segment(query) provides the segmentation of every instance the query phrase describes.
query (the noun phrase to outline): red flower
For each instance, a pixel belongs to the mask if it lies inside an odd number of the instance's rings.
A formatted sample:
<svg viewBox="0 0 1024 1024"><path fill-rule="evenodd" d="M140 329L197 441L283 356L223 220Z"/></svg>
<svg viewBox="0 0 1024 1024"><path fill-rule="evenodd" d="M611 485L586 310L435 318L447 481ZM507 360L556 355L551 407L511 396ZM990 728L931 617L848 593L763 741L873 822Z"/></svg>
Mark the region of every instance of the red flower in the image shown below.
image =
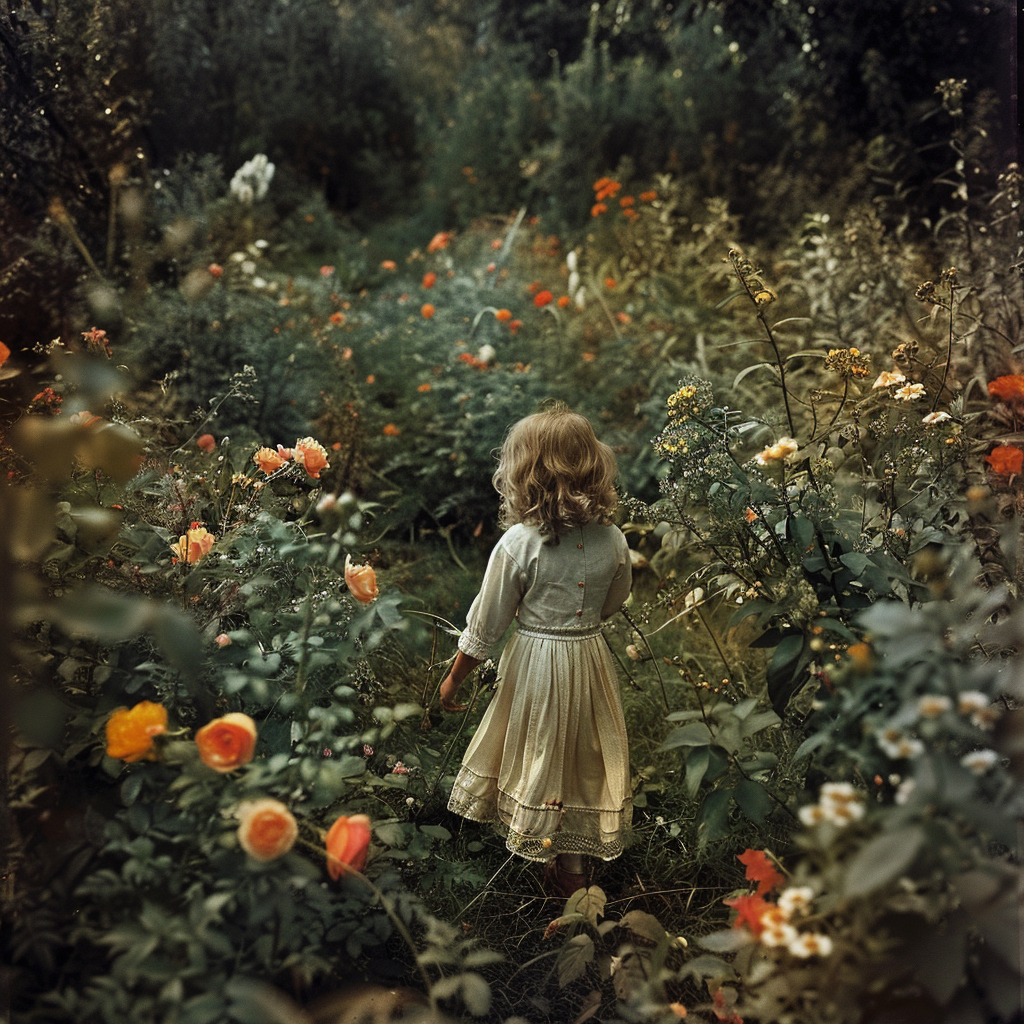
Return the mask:
<svg viewBox="0 0 1024 1024"><path fill-rule="evenodd" d="M421 308L421 314L424 319L430 319L435 315L436 309L431 303L425 303Z"/></svg>
<svg viewBox="0 0 1024 1024"><path fill-rule="evenodd" d="M346 318L343 312L336 311L331 313L329 319L332 324L338 326L344 323Z"/></svg>
<svg viewBox="0 0 1024 1024"><path fill-rule="evenodd" d="M449 245L451 238L450 232L440 232L435 234L427 246L427 252L432 253L444 249Z"/></svg>
<svg viewBox="0 0 1024 1024"><path fill-rule="evenodd" d="M591 216L596 217L607 211L608 208L606 204L602 202L597 202L591 208Z"/></svg>
<svg viewBox="0 0 1024 1024"><path fill-rule="evenodd" d="M422 280L422 288L429 289L435 285L437 278L436 273L431 271L425 274Z"/></svg>
<svg viewBox="0 0 1024 1024"><path fill-rule="evenodd" d="M611 289L615 288L616 284L615 279L609 276L604 279L604 283L606 288Z"/></svg>
<svg viewBox="0 0 1024 1024"><path fill-rule="evenodd" d="M770 904L757 894L745 895L722 901L728 906L737 911L737 915L733 926L738 928L746 925L755 936L760 935L764 927L762 917Z"/></svg>
<svg viewBox="0 0 1024 1024"><path fill-rule="evenodd" d="M231 712L206 724L195 733L195 741L202 763L219 773L227 773L252 761L257 737L256 723L247 715L237 712Z"/></svg>
<svg viewBox="0 0 1024 1024"><path fill-rule="evenodd" d="M504 308L498 310L494 313L495 319L501 322L506 322L510 320L512 315L509 310Z"/></svg>
<svg viewBox="0 0 1024 1024"><path fill-rule="evenodd" d="M204 452L208 453L214 450L216 446L216 441L212 434L207 433L200 436L196 442L198 448Z"/></svg>
<svg viewBox="0 0 1024 1024"><path fill-rule="evenodd" d="M993 450L985 459L995 472L1004 475L1019 474L1024 464L1024 451L1014 446L1002 445Z"/></svg>
<svg viewBox="0 0 1024 1024"><path fill-rule="evenodd" d="M324 277L328 277L332 275L335 271L335 267L331 265L325 265L320 267L320 275Z"/></svg>
<svg viewBox="0 0 1024 1024"><path fill-rule="evenodd" d="M216 279L220 277L223 273L223 268L219 264L211 263L207 268L210 275Z"/></svg>
<svg viewBox="0 0 1024 1024"><path fill-rule="evenodd" d="M639 196L640 200L644 202L653 202L657 197L656 191L651 190L640 193Z"/></svg>
<svg viewBox="0 0 1024 1024"><path fill-rule="evenodd" d="M522 325L522 321L518 319L512 319L508 325L509 329L512 334L516 334L518 330Z"/></svg>
<svg viewBox="0 0 1024 1024"><path fill-rule="evenodd" d="M566 295L561 295L557 301L557 305L561 308L565 308L569 305L570 301L569 297Z"/></svg>
<svg viewBox="0 0 1024 1024"><path fill-rule="evenodd" d="M10 356L11 353L9 347L0 341L0 367L4 364Z"/></svg>
<svg viewBox="0 0 1024 1024"><path fill-rule="evenodd" d="M537 293L534 297L534 304L539 308L543 307L550 303L553 299L553 295L550 291L545 289Z"/></svg>
<svg viewBox="0 0 1024 1024"><path fill-rule="evenodd" d="M997 378L989 383L988 388L989 394L1007 403L1024 402L1024 375L1005 375Z"/></svg>
<svg viewBox="0 0 1024 1024"><path fill-rule="evenodd" d="M380 265L382 269L389 271L394 271L397 269L397 265L395 261L389 259L385 259Z"/></svg>
<svg viewBox="0 0 1024 1024"><path fill-rule="evenodd" d="M764 851L748 849L742 854L738 855L737 859L746 866L746 880L757 883L756 895L762 896L770 892L785 881L784 877L778 872ZM1024 459L1024 452L1020 452L1021 458Z"/></svg>
<svg viewBox="0 0 1024 1024"><path fill-rule="evenodd" d="M328 871L332 879L336 880L351 868L359 872L365 865L371 835L370 828L370 820L368 815L342 816L336 820L328 832L325 841Z"/></svg>

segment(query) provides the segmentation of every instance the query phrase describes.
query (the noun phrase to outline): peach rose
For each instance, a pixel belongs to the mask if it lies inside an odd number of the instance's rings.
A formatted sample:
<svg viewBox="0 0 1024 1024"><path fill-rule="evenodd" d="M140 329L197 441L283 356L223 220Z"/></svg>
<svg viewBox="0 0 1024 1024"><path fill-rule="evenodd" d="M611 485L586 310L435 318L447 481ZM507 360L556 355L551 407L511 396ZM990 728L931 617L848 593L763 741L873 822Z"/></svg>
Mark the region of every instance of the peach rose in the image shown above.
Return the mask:
<svg viewBox="0 0 1024 1024"><path fill-rule="evenodd" d="M171 546L171 550L181 561L191 564L197 562L211 550L216 538L197 522L193 522L185 535L180 536L176 544Z"/></svg>
<svg viewBox="0 0 1024 1024"><path fill-rule="evenodd" d="M216 440L212 434L207 433L200 436L196 442L198 448L204 452L208 453L212 451L216 448Z"/></svg>
<svg viewBox="0 0 1024 1024"><path fill-rule="evenodd" d="M369 817L364 814L339 817L330 828L325 839L328 872L335 881L350 868L360 872L365 865L371 834Z"/></svg>
<svg viewBox="0 0 1024 1024"><path fill-rule="evenodd" d="M275 799L265 798L257 800L242 802L235 811L239 821L237 833L239 842L244 851L258 861L267 862L283 855L292 849L298 835L298 827L294 817L284 804Z"/></svg>
<svg viewBox="0 0 1024 1024"><path fill-rule="evenodd" d="M106 723L107 756L131 763L141 759L154 760L156 756L153 739L166 731L168 717L166 709L162 705L149 701L142 701L129 709L121 708L114 711Z"/></svg>
<svg viewBox="0 0 1024 1024"><path fill-rule="evenodd" d="M242 713L232 712L210 722L197 731L195 740L201 759L205 765L220 773L227 773L251 761L253 757L257 733L255 723L249 716Z"/></svg>
<svg viewBox="0 0 1024 1024"><path fill-rule="evenodd" d="M296 462L303 466L309 477L319 479L320 471L329 467L329 462L325 448L311 436L296 441L293 451L293 455Z"/></svg>
<svg viewBox="0 0 1024 1024"><path fill-rule="evenodd" d="M253 461L265 474L270 475L286 463L291 456L289 455L285 456L279 445L279 451L276 452L272 449L268 447L262 447L255 452L253 456Z"/></svg>
<svg viewBox="0 0 1024 1024"><path fill-rule="evenodd" d="M347 587L353 596L362 603L370 603L376 599L379 593L374 569L367 564L361 565L352 565L350 555L346 555L344 570L344 576Z"/></svg>

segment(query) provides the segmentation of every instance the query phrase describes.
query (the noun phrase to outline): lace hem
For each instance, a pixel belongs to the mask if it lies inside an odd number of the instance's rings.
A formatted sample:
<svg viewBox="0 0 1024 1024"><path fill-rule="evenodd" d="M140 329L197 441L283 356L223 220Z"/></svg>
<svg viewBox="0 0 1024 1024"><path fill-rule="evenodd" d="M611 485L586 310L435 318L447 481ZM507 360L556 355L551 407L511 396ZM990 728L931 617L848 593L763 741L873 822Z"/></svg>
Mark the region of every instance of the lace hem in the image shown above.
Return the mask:
<svg viewBox="0 0 1024 1024"><path fill-rule="evenodd" d="M504 838L509 851L525 859L537 862L548 862L560 854L582 854L606 861L614 860L623 853L630 837L631 800L628 796L621 809L614 811L585 808L536 808L523 804L495 788L493 795L481 796L467 791L456 782L448 802L448 809L467 819L490 825ZM524 832L512 823L525 817L534 819L539 827Z"/></svg>

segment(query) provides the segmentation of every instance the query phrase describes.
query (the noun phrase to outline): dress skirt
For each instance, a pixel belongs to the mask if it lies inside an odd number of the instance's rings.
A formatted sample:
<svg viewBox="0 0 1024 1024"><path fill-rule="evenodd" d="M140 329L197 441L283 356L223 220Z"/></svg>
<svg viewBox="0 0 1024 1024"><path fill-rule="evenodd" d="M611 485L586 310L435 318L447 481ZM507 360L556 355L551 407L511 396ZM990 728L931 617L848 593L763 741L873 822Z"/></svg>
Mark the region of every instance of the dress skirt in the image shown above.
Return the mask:
<svg viewBox="0 0 1024 1024"><path fill-rule="evenodd" d="M547 861L561 853L575 853L610 860L621 855L628 838L632 809L627 737L615 667L601 630L535 629L520 626L505 648L499 664L497 690L468 747L450 797L449 809L471 820L490 823L505 837L508 850L531 861Z"/></svg>

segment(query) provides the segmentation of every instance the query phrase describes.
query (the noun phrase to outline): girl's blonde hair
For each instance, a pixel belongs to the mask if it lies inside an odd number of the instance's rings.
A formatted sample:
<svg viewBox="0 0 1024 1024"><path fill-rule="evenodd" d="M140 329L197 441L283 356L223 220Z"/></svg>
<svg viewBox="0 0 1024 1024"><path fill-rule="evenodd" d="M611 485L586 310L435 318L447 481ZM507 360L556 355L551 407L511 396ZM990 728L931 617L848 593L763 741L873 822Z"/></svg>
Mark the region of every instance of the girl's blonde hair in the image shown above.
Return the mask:
<svg viewBox="0 0 1024 1024"><path fill-rule="evenodd" d="M613 486L617 470L612 448L598 440L590 423L584 416L573 412L563 403L556 402L512 425L501 449L498 467L491 480L503 499L502 522L506 527L520 522L539 527L541 533L557 539L559 533L594 520L607 524L619 498Z"/></svg>

